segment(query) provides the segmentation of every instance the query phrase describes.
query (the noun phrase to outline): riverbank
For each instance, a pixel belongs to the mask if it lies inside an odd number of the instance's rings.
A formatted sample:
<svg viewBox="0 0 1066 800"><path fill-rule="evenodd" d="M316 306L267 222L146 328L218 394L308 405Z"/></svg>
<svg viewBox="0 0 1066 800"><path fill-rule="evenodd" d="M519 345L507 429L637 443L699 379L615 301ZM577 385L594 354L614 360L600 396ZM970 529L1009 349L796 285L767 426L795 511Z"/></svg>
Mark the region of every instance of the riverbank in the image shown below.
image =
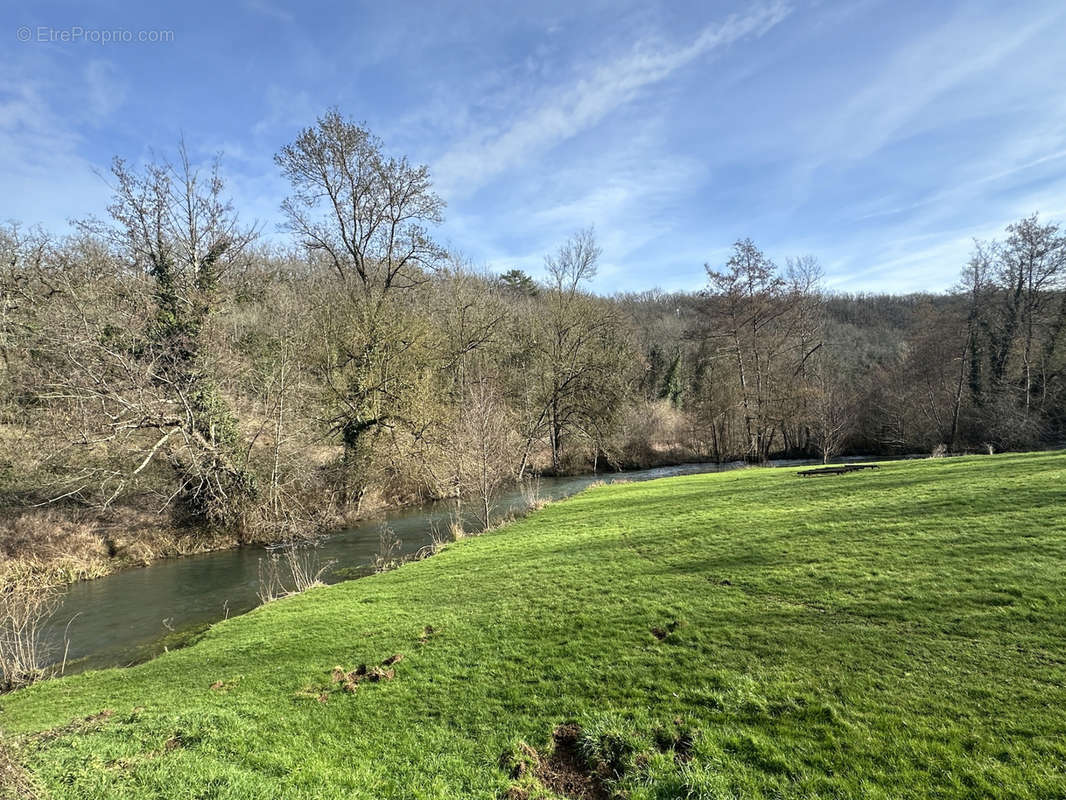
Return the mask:
<svg viewBox="0 0 1066 800"><path fill-rule="evenodd" d="M0 513L0 586L8 579L28 577L36 582L59 586L100 578L130 567L143 567L167 559L250 546L272 545L282 540L266 531L234 531L183 524L155 508L158 498L129 498L122 504L102 510L75 504L38 505L7 508ZM438 499L386 497L371 491L358 506L324 513L311 534L331 535L370 519L443 501ZM547 481L589 477L609 477L617 473L587 472L544 477ZM634 471L684 466L694 462L660 459L653 466L635 467ZM706 461L708 468L720 466Z"/></svg>
<svg viewBox="0 0 1066 800"><path fill-rule="evenodd" d="M66 657L66 671L140 663L175 645L175 637L198 634L205 626L260 606L263 570L270 565L271 555L261 547L241 547L158 561L147 567L125 569L97 580L77 583L65 589L47 631L45 649L53 662ZM300 551L299 559L314 573L325 567L320 577L329 584L370 573L386 548L390 562L406 561L450 534L455 510L451 503L438 503L396 511L352 524ZM493 524L527 513L532 502L536 504L568 497L599 481L638 481L719 468L695 465L612 474L603 478L595 476L541 479L535 500L527 491L513 490L496 496ZM466 520L467 531L480 530L478 520Z"/></svg>
<svg viewBox="0 0 1066 800"><path fill-rule="evenodd" d="M892 463L851 475L801 480L790 470L745 470L595 488L494 532L449 546L439 556L378 576L310 591L214 626L199 643L132 669L92 672L5 696L0 721L10 750L27 767L43 798L192 797L209 787L215 796L235 798L467 798L600 797L623 791L633 800L679 797L963 797L999 795L1005 786L1018 799L1066 793L1066 747L1060 711L1066 701L1066 667L1057 653L1066 635L1066 602L1060 566L1066 558L1065 455L1037 454Z"/></svg>
<svg viewBox="0 0 1066 800"><path fill-rule="evenodd" d="M57 587L104 577L126 568L147 566L167 559L230 550L246 546L267 546L283 541L266 530L234 531L182 524L156 508L157 498L134 498L102 510L75 504L38 505L0 509L0 584L27 576L34 581ZM533 482L590 478L608 478L625 473L693 466L716 471L745 466L771 466L821 462L808 458L775 458L763 465L751 465L741 461L726 462L685 460L682 453L655 452L643 462L606 471L565 472L555 476L546 471ZM364 521L444 501L407 497L388 497L371 491L357 507L323 513L316 530L313 526L309 532L327 537ZM845 455L833 460L877 459L873 456ZM915 455L894 458L922 458L927 456ZM513 485L503 492L518 490Z"/></svg>

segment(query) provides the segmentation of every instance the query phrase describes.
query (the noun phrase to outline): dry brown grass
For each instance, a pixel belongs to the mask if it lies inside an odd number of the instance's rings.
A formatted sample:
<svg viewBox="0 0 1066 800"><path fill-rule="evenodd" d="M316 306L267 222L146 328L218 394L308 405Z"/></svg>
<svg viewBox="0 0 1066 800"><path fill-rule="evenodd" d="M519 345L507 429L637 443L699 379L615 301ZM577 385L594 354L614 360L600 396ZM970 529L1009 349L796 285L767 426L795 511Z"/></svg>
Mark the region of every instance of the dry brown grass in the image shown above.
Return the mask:
<svg viewBox="0 0 1066 800"><path fill-rule="evenodd" d="M34 575L9 570L0 583L0 693L24 687L49 676L48 664L52 655L43 637L44 628L55 612L61 600L59 588Z"/></svg>
<svg viewBox="0 0 1066 800"><path fill-rule="evenodd" d="M9 510L0 520L0 550L7 561L6 568L15 569L15 562L21 562L21 567L30 569L34 574L54 576L67 582L97 576L110 571L108 564L113 555L99 522L84 510L71 508L31 508L20 510Z"/></svg>
<svg viewBox="0 0 1066 800"><path fill-rule="evenodd" d="M0 733L0 800L38 800L43 797L38 786L22 765L13 744Z"/></svg>
<svg viewBox="0 0 1066 800"><path fill-rule="evenodd" d="M535 511L540 509L549 504L551 500L541 494L541 487L539 477L533 476L523 480L519 485L519 489L522 497L523 504L527 511Z"/></svg>
<svg viewBox="0 0 1066 800"><path fill-rule="evenodd" d="M259 599L264 604L283 597L301 593L309 589L323 586L322 576L336 563L332 560L321 562L316 545L293 543L288 546L273 552L259 561Z"/></svg>
<svg viewBox="0 0 1066 800"><path fill-rule="evenodd" d="M67 506L9 509L0 513L0 577L15 570L54 582L67 583L99 577L124 566L145 565L161 558L207 551L234 546L237 542L235 535L179 527L169 515L131 506L111 508L105 511Z"/></svg>

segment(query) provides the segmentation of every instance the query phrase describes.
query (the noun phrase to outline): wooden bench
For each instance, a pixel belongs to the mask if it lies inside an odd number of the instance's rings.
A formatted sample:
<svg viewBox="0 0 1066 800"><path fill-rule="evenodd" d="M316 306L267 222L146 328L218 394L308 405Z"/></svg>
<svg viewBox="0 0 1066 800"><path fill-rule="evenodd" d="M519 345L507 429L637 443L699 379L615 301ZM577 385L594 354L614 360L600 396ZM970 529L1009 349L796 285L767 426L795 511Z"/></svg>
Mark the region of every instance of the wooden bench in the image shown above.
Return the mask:
<svg viewBox="0 0 1066 800"><path fill-rule="evenodd" d="M813 476L839 475L866 469L876 469L880 466L876 464L846 464L799 471L797 474L804 477Z"/></svg>

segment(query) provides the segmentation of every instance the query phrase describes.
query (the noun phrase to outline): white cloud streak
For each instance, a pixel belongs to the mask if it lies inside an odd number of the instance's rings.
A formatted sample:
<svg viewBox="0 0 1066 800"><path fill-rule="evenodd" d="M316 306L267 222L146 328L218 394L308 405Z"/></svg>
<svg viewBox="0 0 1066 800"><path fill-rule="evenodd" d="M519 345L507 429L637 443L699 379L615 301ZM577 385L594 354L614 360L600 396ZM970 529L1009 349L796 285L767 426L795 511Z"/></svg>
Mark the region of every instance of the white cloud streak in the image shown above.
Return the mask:
<svg viewBox="0 0 1066 800"><path fill-rule="evenodd" d="M509 169L592 127L635 98L641 90L661 82L680 69L716 50L749 36L761 35L787 17L791 10L786 5L776 3L742 16L732 16L720 24L708 26L688 45L677 47L641 42L627 55L595 66L573 84L544 93L540 104L524 110L506 127L491 134L470 136L439 159L433 170L436 183L448 197L461 196L470 193Z"/></svg>

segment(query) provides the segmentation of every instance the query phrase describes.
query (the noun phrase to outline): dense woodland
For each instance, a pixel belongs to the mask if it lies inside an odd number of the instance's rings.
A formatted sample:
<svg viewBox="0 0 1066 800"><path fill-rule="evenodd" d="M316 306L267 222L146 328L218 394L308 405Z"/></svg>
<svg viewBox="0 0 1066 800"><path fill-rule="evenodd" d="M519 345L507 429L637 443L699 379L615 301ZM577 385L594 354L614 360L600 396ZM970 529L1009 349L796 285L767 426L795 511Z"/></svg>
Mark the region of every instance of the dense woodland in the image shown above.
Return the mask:
<svg viewBox="0 0 1066 800"><path fill-rule="evenodd" d="M1009 225L999 241L977 242L954 291L937 295L841 295L824 291L815 259L801 256L777 265L750 240L738 241L727 263L707 264L707 285L698 292L595 295L589 289L600 254L592 229L580 229L546 256L543 282L516 270L493 275L436 244L432 232L446 211L426 168L391 155L369 131L330 111L276 155L277 165L292 186L283 203L289 244L265 244L230 205L218 166L197 169L181 147L173 159L138 168L116 159L108 219L79 222L76 233L62 238L10 225L0 235L0 414L4 505L15 515L34 508L115 523L117 509L135 509L187 531L227 531L240 540L270 540L306 533L384 504L449 497L486 518L499 487L540 474L614 469L684 461L958 452L1030 448L1061 442L1066 434L1066 236L1036 215ZM8 555L34 544L9 536Z"/></svg>

